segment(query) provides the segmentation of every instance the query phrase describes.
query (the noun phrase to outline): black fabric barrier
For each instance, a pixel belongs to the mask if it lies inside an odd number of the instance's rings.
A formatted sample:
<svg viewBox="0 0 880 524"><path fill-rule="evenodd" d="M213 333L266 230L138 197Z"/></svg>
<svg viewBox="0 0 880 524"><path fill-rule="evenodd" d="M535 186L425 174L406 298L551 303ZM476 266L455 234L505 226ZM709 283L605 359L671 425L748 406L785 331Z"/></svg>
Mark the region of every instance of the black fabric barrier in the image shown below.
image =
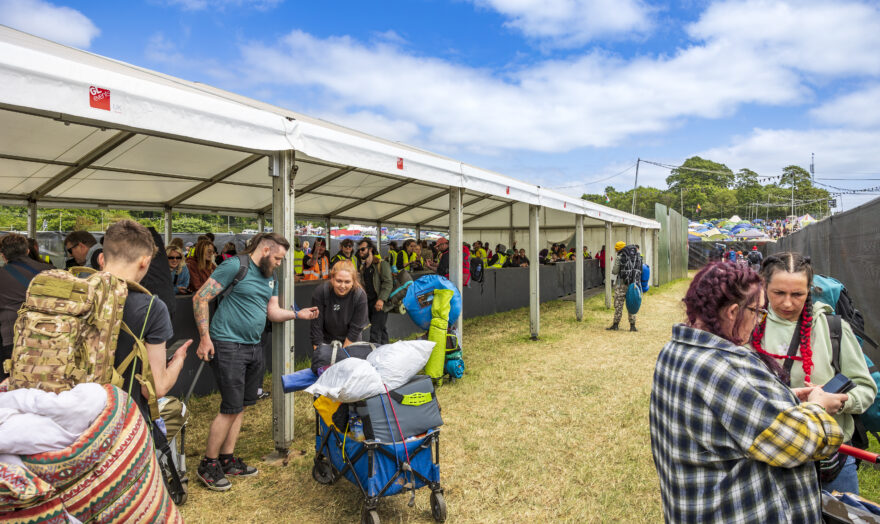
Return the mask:
<svg viewBox="0 0 880 524"><path fill-rule="evenodd" d="M843 282L857 307L863 313L867 333L874 339L880 341L880 231L876 228L880 221L880 198L846 212L838 214L812 224L797 232L779 239L776 244L767 244L767 254L788 251L796 251L809 256L815 272L833 277ZM866 344L866 350L875 363L880 362L880 352L870 351Z"/></svg>
<svg viewBox="0 0 880 524"><path fill-rule="evenodd" d="M473 318L529 306L529 268L487 269L483 283L472 282L463 290L464 318ZM192 309L192 295L177 296L177 314L173 317L174 340L193 338L193 342L177 383L170 394L183 397L195 378L200 362L195 355L199 340ZM575 261L540 267L541 303L575 293ZM407 316L393 313L388 316L387 328L390 338L397 339L408 337L421 331ZM295 361L299 362L309 358L311 351L308 320L297 320L294 335ZM602 285L602 276L597 259L584 260L584 288L588 289ZM209 394L217 390L210 366L205 364L193 393L198 396ZM321 282L299 282L294 286L296 302L299 307L309 307L314 289ZM267 371L271 371L271 334L267 332L263 335L264 359ZM369 330L365 330L363 339L368 339Z"/></svg>
<svg viewBox="0 0 880 524"><path fill-rule="evenodd" d="M760 241L730 241L708 242L689 242L688 270L695 270L700 269L710 262L719 260L719 250L727 251L733 249L737 251L741 251L745 256L751 250L753 246L758 246L758 250L766 254L766 249L764 246L769 243L765 240Z"/></svg>

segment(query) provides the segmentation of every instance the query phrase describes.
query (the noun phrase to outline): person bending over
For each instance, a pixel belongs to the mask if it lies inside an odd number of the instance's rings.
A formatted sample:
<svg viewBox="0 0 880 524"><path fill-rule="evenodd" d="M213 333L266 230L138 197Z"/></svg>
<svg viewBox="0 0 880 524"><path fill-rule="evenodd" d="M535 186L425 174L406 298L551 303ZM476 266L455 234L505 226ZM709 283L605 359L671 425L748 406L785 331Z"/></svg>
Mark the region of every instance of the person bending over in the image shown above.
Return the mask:
<svg viewBox="0 0 880 524"><path fill-rule="evenodd" d="M790 389L779 380L782 369L773 359L743 346L764 312L765 300L760 276L750 269L725 263L712 263L697 273L683 300L688 323L673 326L671 339L661 350L655 367L649 412L652 454L659 478L665 522L756 522L822 523L822 504L814 461L834 454L843 442L843 431L831 415L838 412L848 399L846 394L832 394L814 386Z"/></svg>
<svg viewBox="0 0 880 524"><path fill-rule="evenodd" d="M311 341L314 349L319 345L336 341L342 342L344 347L361 339L362 332L368 324L367 297L358 280L358 272L350 261L341 261L336 264L330 272L330 278L316 287L312 297L312 306L320 313L311 321L310 332Z"/></svg>
<svg viewBox="0 0 880 524"><path fill-rule="evenodd" d="M297 312L282 308L279 304L277 283L274 274L289 249L289 243L282 235L275 233L261 233L256 236L245 251L249 268L246 274L218 305L213 317L209 320L209 304L226 286L230 285L240 269L240 260L237 256L224 261L213 273L193 297L195 318L200 337L197 354L200 359L210 362L221 396L220 410L210 426L205 455L198 468L198 477L210 490L225 491L232 486L226 476L254 476L258 470L233 454L242 423L244 407L255 405L263 378L263 353L261 339L267 319L272 322L283 322L297 318L312 319L318 314L314 307Z"/></svg>

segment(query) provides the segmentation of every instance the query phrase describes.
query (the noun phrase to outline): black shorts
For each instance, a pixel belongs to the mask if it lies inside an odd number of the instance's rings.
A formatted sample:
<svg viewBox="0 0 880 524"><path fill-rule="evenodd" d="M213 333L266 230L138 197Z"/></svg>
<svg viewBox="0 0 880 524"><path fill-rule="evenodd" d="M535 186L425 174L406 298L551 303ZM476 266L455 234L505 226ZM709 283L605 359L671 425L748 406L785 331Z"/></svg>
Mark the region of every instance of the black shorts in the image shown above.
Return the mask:
<svg viewBox="0 0 880 524"><path fill-rule="evenodd" d="M262 385L263 371L263 350L261 344L243 344L218 340L214 340L214 357L210 362L221 396L220 414L237 414L243 411L244 406L255 405L258 394L258 388Z"/></svg>

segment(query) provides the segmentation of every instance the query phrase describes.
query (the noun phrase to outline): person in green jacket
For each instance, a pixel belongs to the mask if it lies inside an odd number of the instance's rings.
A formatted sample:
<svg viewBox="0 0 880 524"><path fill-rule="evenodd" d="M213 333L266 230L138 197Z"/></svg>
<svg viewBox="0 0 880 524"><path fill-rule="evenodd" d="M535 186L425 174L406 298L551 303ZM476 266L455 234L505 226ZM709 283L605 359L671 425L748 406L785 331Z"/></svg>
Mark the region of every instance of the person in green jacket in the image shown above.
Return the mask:
<svg viewBox="0 0 880 524"><path fill-rule="evenodd" d="M783 369L782 378L793 388L826 384L836 373L832 365L832 348L827 316L834 313L832 306L812 300L811 287L813 272L809 259L799 253L785 252L768 257L763 263L761 271L768 299L768 311L763 311L764 318L755 328L751 344L756 351L774 357ZM842 330L839 361L840 371L856 385L848 394L848 398L839 411L830 412L843 430L845 441L850 442L854 432L853 416L865 412L873 402L878 389L870 375L857 338L846 321L841 320ZM851 457L836 455L822 462L822 469L843 467L834 479L827 478L821 483L824 490L859 493L856 461ZM797 349L793 356L788 356L790 348L796 344Z"/></svg>

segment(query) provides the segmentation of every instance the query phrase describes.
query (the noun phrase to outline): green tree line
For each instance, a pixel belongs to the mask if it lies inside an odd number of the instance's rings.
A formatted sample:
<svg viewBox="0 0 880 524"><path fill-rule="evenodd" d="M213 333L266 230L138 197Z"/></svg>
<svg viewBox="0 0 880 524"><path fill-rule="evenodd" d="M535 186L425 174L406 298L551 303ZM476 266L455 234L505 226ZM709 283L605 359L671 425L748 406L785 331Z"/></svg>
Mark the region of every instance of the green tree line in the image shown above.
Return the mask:
<svg viewBox="0 0 880 524"><path fill-rule="evenodd" d="M39 208L37 212L37 231L62 231L85 230L95 232L103 232L111 224L123 219L131 219L146 226L153 226L160 232L164 231L164 214L160 212L104 209L61 209ZM173 213L172 219L174 233L202 233L206 232L223 233L230 231L237 233L247 230L255 230L259 227L256 218L206 214L195 214ZM0 231L27 231L27 211L25 207L13 206L0 206ZM271 225L271 221L267 221L267 225Z"/></svg>
<svg viewBox="0 0 880 524"><path fill-rule="evenodd" d="M735 172L723 164L695 156L688 159L679 167L671 170L666 180L667 189L638 186L636 197L636 214L649 218L654 218L655 203L660 203L681 212L685 216L694 220L726 218L736 214L743 218L782 219L791 214L791 199L793 188L797 215L808 213L818 218L830 214L831 195L827 190L815 187L808 172L800 166L792 165L785 167L779 175L768 183L762 183L761 175L749 169L741 169ZM633 190L618 191L612 186L607 186L604 194L583 194L583 199L628 212L632 210Z"/></svg>

